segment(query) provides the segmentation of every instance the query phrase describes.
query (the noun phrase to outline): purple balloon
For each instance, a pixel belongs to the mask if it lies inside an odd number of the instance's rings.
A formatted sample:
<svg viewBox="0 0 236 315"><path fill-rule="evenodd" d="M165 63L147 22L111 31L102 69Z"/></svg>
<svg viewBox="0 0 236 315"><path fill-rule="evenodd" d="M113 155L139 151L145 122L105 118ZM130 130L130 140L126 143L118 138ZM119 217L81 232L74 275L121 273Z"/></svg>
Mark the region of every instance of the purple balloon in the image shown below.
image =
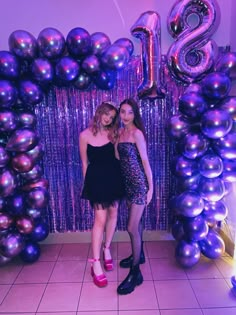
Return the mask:
<svg viewBox="0 0 236 315"><path fill-rule="evenodd" d="M10 137L6 146L6 150L16 152L25 152L34 148L38 142L38 138L37 134L33 130L25 128L21 129L17 129Z"/></svg>
<svg viewBox="0 0 236 315"><path fill-rule="evenodd" d="M222 99L228 95L230 91L231 87L231 83L230 79L226 74L218 72L214 72L209 74L202 80L202 87L203 95L208 98L214 100L212 101L217 101Z"/></svg>
<svg viewBox="0 0 236 315"><path fill-rule="evenodd" d="M230 160L227 159L223 160L223 169L222 176L221 176L225 182L236 182L236 161L234 160Z"/></svg>
<svg viewBox="0 0 236 315"><path fill-rule="evenodd" d="M33 231L34 227L34 223L32 218L27 216L22 216L16 219L16 227L19 232L24 235L29 234Z"/></svg>
<svg viewBox="0 0 236 315"><path fill-rule="evenodd" d="M115 86L116 80L116 76L117 76L115 71L104 70L99 72L98 73L94 78L94 82L99 89L106 90L110 90Z"/></svg>
<svg viewBox="0 0 236 315"><path fill-rule="evenodd" d="M199 167L199 171L202 176L209 178L214 178L220 176L223 170L223 164L222 160L218 155L212 154L207 154L203 156L198 163Z"/></svg>
<svg viewBox="0 0 236 315"><path fill-rule="evenodd" d="M0 80L0 107L9 107L13 106L16 102L18 94L17 91L16 86L15 88L14 84L7 80Z"/></svg>
<svg viewBox="0 0 236 315"><path fill-rule="evenodd" d="M78 77L79 73L79 65L76 60L75 61L72 57L66 56L67 57L62 57L57 63L55 67L55 75L58 80L62 83L66 83L70 82L74 80Z"/></svg>
<svg viewBox="0 0 236 315"><path fill-rule="evenodd" d="M203 210L204 206L204 202L202 198L198 192L192 191L185 191L177 197L176 204L176 211L178 215L181 215L187 217L194 217L200 214Z"/></svg>
<svg viewBox="0 0 236 315"><path fill-rule="evenodd" d="M39 165L35 165L30 171L21 173L21 177L26 180L28 181L32 181L37 180L43 175L42 167Z"/></svg>
<svg viewBox="0 0 236 315"><path fill-rule="evenodd" d="M38 48L36 39L35 38L32 34L26 31L22 30L17 30L12 33L11 34L8 41L10 51L16 55L17 56L23 59L32 59L36 57Z"/></svg>
<svg viewBox="0 0 236 315"><path fill-rule="evenodd" d="M179 240L181 241L177 244L175 252L175 256L177 261L182 267L189 268L197 264L200 259L200 255L201 253L200 248L197 242L187 241L183 240Z"/></svg>
<svg viewBox="0 0 236 315"><path fill-rule="evenodd" d="M208 225L206 221L202 215L199 215L193 218L189 218L185 220L183 225L184 231L186 235L185 237L189 240L194 241L199 241L205 238L208 233L209 229Z"/></svg>
<svg viewBox="0 0 236 315"><path fill-rule="evenodd" d="M2 266L6 264L11 261L11 258L10 257L6 257L0 254L0 266Z"/></svg>
<svg viewBox="0 0 236 315"><path fill-rule="evenodd" d="M100 32L96 32L92 34L91 35L91 41L92 53L97 56L101 56L103 53L111 44L109 37L104 33Z"/></svg>
<svg viewBox="0 0 236 315"><path fill-rule="evenodd" d="M33 77L37 82L45 84L45 83L49 83L53 80L54 70L53 72L53 67L48 59L44 58L39 58L34 60L31 66L31 72L32 70Z"/></svg>
<svg viewBox="0 0 236 315"><path fill-rule="evenodd" d="M170 133L171 136L176 139L179 139L186 135L189 131L190 127L190 123L189 122L184 116L180 115L174 115L176 116L172 116L169 123L169 127L168 129Z"/></svg>
<svg viewBox="0 0 236 315"><path fill-rule="evenodd" d="M26 128L30 128L30 129L35 127L37 120L36 116L33 112L24 110L22 111L18 111L17 114L17 119L20 127Z"/></svg>
<svg viewBox="0 0 236 315"><path fill-rule="evenodd" d="M97 73L99 70L100 72L100 62L98 58L94 55L90 55L86 57L85 58L82 63L82 69L87 73L91 75Z"/></svg>
<svg viewBox="0 0 236 315"><path fill-rule="evenodd" d="M21 259L25 262L29 263L33 263L33 262L37 261L40 256L41 251L40 248L39 244L38 244L35 242L31 241L27 241L21 253L20 254Z"/></svg>
<svg viewBox="0 0 236 315"><path fill-rule="evenodd" d="M217 139L213 141L213 146L216 152L224 159L236 159L236 132L230 131L227 135L221 138Z"/></svg>
<svg viewBox="0 0 236 315"><path fill-rule="evenodd" d="M236 53L234 52L227 52L229 53L224 53L219 59L216 65L216 71L226 73L232 80L236 79Z"/></svg>
<svg viewBox="0 0 236 315"><path fill-rule="evenodd" d="M29 207L37 209L44 208L47 206L49 198L49 195L46 189L39 187L32 189L28 194L26 200Z"/></svg>
<svg viewBox="0 0 236 315"><path fill-rule="evenodd" d="M197 174L196 174L192 176L182 178L178 178L177 184L177 188L179 191L192 190L197 190L201 176L198 172Z"/></svg>
<svg viewBox="0 0 236 315"><path fill-rule="evenodd" d="M15 193L14 195L7 198L6 203L8 211L11 215L16 216L22 216L24 212L24 208L25 204L24 195L21 193Z"/></svg>
<svg viewBox="0 0 236 315"><path fill-rule="evenodd" d="M51 59L60 57L64 52L65 48L65 41L64 37L61 32L54 28L49 27L44 29L39 33L37 41L41 55L44 57Z"/></svg>
<svg viewBox="0 0 236 315"><path fill-rule="evenodd" d="M210 202L213 202L221 200L224 197L225 191L224 181L218 177L216 178L208 178L202 177L199 182L199 186L198 190L202 197L204 199Z"/></svg>
<svg viewBox="0 0 236 315"><path fill-rule="evenodd" d="M134 50L134 46L132 41L130 39L126 38L118 38L120 39L116 40L113 44L122 46L123 47L127 49L129 53L130 57L131 56Z"/></svg>
<svg viewBox="0 0 236 315"><path fill-rule="evenodd" d="M44 190L48 190L48 186L49 186L48 180L44 178L42 178L38 179L38 180L27 183L23 186L21 187L23 191L30 191L35 188L39 188Z"/></svg>
<svg viewBox="0 0 236 315"><path fill-rule="evenodd" d="M182 148L182 154L187 158L191 159L195 159L200 157L204 155L208 149L209 145L209 143L205 136L200 133L190 132L182 139L182 141L180 144L180 148Z"/></svg>
<svg viewBox="0 0 236 315"><path fill-rule="evenodd" d="M179 109L182 114L187 116L191 118L199 118L207 109L207 104L201 94L194 92L188 92L190 93L185 93L180 97L179 102Z"/></svg>
<svg viewBox="0 0 236 315"><path fill-rule="evenodd" d="M228 213L228 209L224 201L220 200L221 201L213 202L205 202L204 209L202 213L203 218L210 224L214 224L214 223L222 221L227 217Z"/></svg>
<svg viewBox="0 0 236 315"><path fill-rule="evenodd" d="M223 240L217 232L212 229L210 229L205 239L200 241L199 242L202 254L207 257L211 259L216 259L220 257L225 251L225 245Z"/></svg>
<svg viewBox="0 0 236 315"><path fill-rule="evenodd" d="M182 220L177 219L171 227L171 231L172 235L173 236L175 240L180 240L184 238L185 234L185 233L183 229L183 224Z"/></svg>
<svg viewBox="0 0 236 315"><path fill-rule="evenodd" d="M198 94L202 94L202 89L201 85L196 83L191 83L193 84L188 85L185 90L184 93L184 94L188 94L193 92Z"/></svg>
<svg viewBox="0 0 236 315"><path fill-rule="evenodd" d="M18 153L13 157L11 161L11 165L14 170L19 173L23 173L31 171L34 166L34 162L31 158L31 157L26 154L28 153Z"/></svg>
<svg viewBox="0 0 236 315"><path fill-rule="evenodd" d="M40 86L32 81L28 80L22 80L20 83L19 92L19 96L22 101L23 102L30 105L35 105L39 103L43 100L43 96L44 96L43 92Z"/></svg>
<svg viewBox="0 0 236 315"><path fill-rule="evenodd" d="M14 172L11 170L5 169L1 170L0 168L0 195L1 197L5 197L9 196L13 194L15 189L17 185L17 181Z"/></svg>
<svg viewBox="0 0 236 315"><path fill-rule="evenodd" d="M201 129L204 135L211 139L217 139L225 136L230 131L232 127L233 121L230 115L227 111L216 109L212 109L214 110L209 110L203 114L201 121Z"/></svg>
<svg viewBox="0 0 236 315"><path fill-rule="evenodd" d="M0 246L0 253L6 257L11 258L17 256L22 250L24 246L24 240L22 236L18 233L9 233L1 239Z"/></svg>
<svg viewBox="0 0 236 315"><path fill-rule="evenodd" d="M234 121L236 121L236 97L232 96L230 96L226 98L220 103L220 109L225 111L228 112L233 120Z"/></svg>
<svg viewBox="0 0 236 315"><path fill-rule="evenodd" d="M39 161L42 157L44 153L43 147L41 143L39 143L32 148L33 149L27 150L27 155L31 157L31 158L35 163Z"/></svg>
<svg viewBox="0 0 236 315"><path fill-rule="evenodd" d="M6 166L8 164L10 157L7 151L6 151L4 146L0 145L0 168L2 168Z"/></svg>
<svg viewBox="0 0 236 315"><path fill-rule="evenodd" d="M73 29L68 33L66 40L68 50L71 55L77 57L85 56L91 53L92 48L91 43L91 39L90 35L87 30L78 27Z"/></svg>
<svg viewBox="0 0 236 315"><path fill-rule="evenodd" d="M0 131L5 132L10 132L14 131L17 127L17 119L16 115L13 111L7 110L0 110Z"/></svg>
<svg viewBox="0 0 236 315"><path fill-rule="evenodd" d="M30 233L30 237L33 241L38 242L42 241L46 239L49 233L49 229L48 224L44 221L39 219L37 220L36 220L34 228L31 234Z"/></svg>
<svg viewBox="0 0 236 315"><path fill-rule="evenodd" d="M180 156L176 158L175 163L174 172L176 176L184 177L188 177L192 176L197 173L198 169L198 165L196 161L188 159L187 158L183 156Z"/></svg>
<svg viewBox="0 0 236 315"><path fill-rule="evenodd" d="M77 89L81 90L85 90L89 88L92 82L92 79L90 75L84 72L80 72L78 77L76 79L73 84Z"/></svg>
<svg viewBox="0 0 236 315"><path fill-rule="evenodd" d="M13 224L13 220L11 216L12 215L10 215L7 213L1 213L0 211L0 230L3 231L9 229L12 224Z"/></svg>
<svg viewBox="0 0 236 315"><path fill-rule="evenodd" d="M45 212L45 209L41 209L27 208L25 211L26 214L33 219L36 219L41 217L43 212Z"/></svg>
<svg viewBox="0 0 236 315"><path fill-rule="evenodd" d="M16 79L19 75L19 64L17 58L11 53L7 51L0 51L0 77L2 77L6 79Z"/></svg>
<svg viewBox="0 0 236 315"><path fill-rule="evenodd" d="M116 44L113 44L105 51L101 58L101 60L104 66L112 70L120 70L124 68L128 63L129 59L129 54L128 50L124 47L120 46Z"/></svg>

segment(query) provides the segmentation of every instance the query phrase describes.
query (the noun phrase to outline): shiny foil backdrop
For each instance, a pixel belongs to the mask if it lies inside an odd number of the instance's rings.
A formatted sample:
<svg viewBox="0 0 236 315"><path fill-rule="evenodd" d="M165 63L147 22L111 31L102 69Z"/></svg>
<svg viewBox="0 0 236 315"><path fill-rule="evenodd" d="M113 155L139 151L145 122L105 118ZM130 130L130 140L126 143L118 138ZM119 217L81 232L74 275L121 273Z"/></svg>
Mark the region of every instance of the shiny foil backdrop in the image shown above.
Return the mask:
<svg viewBox="0 0 236 315"><path fill-rule="evenodd" d="M142 72L140 56L134 56L125 69L119 72L115 87L111 90L99 90L94 85L84 92L73 87L52 87L42 103L36 105L35 110L37 117L37 128L45 150L43 161L44 176L49 180L49 186L50 200L46 217L49 223L51 232L86 231L92 229L93 219L93 211L88 202L80 198L83 182L78 140L79 134L88 124L94 113L97 106L103 101L112 101L117 107L124 98L131 97L137 98L137 89L141 81ZM148 141L148 150L154 181L154 193L152 201L145 211L143 221L144 230L168 230L171 223L171 214L169 208L169 200L175 193L175 179L171 172L171 161L174 149L168 134L168 119L177 112L178 98L183 87L177 86L176 82L168 72L166 64L166 57L162 55L161 76L162 83L166 90L166 96L161 99L143 99L139 101L141 113L145 124ZM128 213L124 202L120 203L117 230L126 230Z"/></svg>

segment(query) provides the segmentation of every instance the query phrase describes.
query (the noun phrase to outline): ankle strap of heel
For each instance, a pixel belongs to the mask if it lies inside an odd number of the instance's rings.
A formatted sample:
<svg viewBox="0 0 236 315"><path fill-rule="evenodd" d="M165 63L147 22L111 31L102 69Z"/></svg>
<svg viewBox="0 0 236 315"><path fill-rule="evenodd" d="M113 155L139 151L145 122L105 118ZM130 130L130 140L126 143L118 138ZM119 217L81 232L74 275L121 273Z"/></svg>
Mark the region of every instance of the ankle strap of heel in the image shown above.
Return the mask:
<svg viewBox="0 0 236 315"><path fill-rule="evenodd" d="M87 260L89 261L88 262L92 263L98 261L100 261L100 258L96 259L97 258L91 258Z"/></svg>

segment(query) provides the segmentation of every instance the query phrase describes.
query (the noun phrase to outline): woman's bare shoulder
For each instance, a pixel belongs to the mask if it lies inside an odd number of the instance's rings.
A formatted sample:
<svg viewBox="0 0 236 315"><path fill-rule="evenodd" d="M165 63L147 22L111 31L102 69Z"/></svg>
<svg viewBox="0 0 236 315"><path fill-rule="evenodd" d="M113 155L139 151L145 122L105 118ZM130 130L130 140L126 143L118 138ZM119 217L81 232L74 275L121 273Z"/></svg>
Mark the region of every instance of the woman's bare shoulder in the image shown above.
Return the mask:
<svg viewBox="0 0 236 315"><path fill-rule="evenodd" d="M92 133L90 129L88 128L84 129L83 131L81 131L79 136L81 140L82 139L85 140L91 137L92 135Z"/></svg>

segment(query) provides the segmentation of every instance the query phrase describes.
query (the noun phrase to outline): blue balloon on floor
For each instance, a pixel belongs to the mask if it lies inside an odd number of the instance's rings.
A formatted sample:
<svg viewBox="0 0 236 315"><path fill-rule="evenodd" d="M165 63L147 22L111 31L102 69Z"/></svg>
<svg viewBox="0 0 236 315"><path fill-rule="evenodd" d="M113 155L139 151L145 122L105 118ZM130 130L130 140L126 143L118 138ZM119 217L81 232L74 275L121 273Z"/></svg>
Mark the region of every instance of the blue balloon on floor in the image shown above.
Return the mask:
<svg viewBox="0 0 236 315"><path fill-rule="evenodd" d="M28 241L25 245L25 246L21 253L20 254L21 259L25 262L29 263L33 263L33 262L37 261L40 256L41 251L40 248L39 244L34 242Z"/></svg>

